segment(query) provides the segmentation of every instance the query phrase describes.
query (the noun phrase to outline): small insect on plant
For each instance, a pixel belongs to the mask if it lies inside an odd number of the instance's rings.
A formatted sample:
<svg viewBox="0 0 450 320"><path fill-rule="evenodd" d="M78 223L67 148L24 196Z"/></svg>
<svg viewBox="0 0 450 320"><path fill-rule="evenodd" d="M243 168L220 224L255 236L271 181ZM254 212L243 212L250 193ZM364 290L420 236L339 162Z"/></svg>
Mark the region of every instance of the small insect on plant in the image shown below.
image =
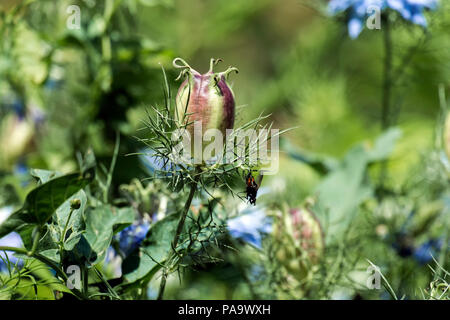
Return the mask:
<svg viewBox="0 0 450 320"><path fill-rule="evenodd" d="M252 171L259 171L257 170L249 170L249 171L246 177L246 186L247 184L246 191L246 198L250 204L256 205L256 198L259 187L261 184L263 177L262 171L261 173L260 171L256 181L253 175L252 176Z"/></svg>

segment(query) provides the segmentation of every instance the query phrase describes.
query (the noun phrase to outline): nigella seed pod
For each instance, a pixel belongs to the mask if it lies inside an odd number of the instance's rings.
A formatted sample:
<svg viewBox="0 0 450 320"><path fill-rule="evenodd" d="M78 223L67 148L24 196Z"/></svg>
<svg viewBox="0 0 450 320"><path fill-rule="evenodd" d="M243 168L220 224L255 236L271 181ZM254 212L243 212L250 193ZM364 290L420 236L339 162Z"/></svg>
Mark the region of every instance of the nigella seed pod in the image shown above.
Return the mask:
<svg viewBox="0 0 450 320"><path fill-rule="evenodd" d="M207 129L216 129L220 131L225 138L226 129L232 129L234 125L235 115L235 101L234 94L227 82L228 77L231 72L239 72L235 67L229 67L226 71L217 73L213 69L216 64L222 60L218 59L211 59L209 72L202 74L192 68L182 58L176 58L173 62L174 67L182 69L180 75L177 80L183 77L187 77L180 86L176 98L176 117L179 127L185 127L189 133L190 137L194 137L194 128L199 128L201 124L202 135Z"/></svg>
<svg viewBox="0 0 450 320"><path fill-rule="evenodd" d="M295 208L290 210L290 216L293 226L293 234L294 238L302 249L307 250L309 258L314 262L317 261L323 249L323 234L321 226L319 221L311 210L304 208L299 209Z"/></svg>
<svg viewBox="0 0 450 320"><path fill-rule="evenodd" d="M319 221L311 210L307 208L296 208L291 209L280 216L276 224L274 236L278 243L279 247L276 253L277 258L290 274L299 280L303 280L318 263L323 253L325 245L323 231Z"/></svg>

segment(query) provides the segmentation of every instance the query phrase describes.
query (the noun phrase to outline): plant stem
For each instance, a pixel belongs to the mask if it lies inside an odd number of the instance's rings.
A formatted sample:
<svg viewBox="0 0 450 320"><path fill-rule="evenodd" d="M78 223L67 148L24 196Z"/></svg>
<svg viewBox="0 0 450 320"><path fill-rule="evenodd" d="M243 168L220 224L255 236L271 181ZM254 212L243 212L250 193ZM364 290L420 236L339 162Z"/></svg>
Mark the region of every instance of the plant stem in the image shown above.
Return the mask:
<svg viewBox="0 0 450 320"><path fill-rule="evenodd" d="M64 242L66 238L66 234L69 223L74 210L74 208L71 208L66 222L60 238L59 245L60 260L62 264L63 258L64 246Z"/></svg>
<svg viewBox="0 0 450 320"><path fill-rule="evenodd" d="M104 197L104 202L107 203L108 201L108 195L110 187L111 187L112 179L116 163L119 150L120 142L120 135L117 131L116 134L116 141L113 154L112 160L110 166L109 172L108 173L107 180L104 192L103 199Z"/></svg>
<svg viewBox="0 0 450 320"><path fill-rule="evenodd" d="M88 296L88 269L86 265L82 264L81 268L82 270L83 276L82 274L83 286L82 291L85 296Z"/></svg>
<svg viewBox="0 0 450 320"><path fill-rule="evenodd" d="M96 266L93 266L93 269L96 274L106 287L110 294L114 296L115 299L120 300L122 299L120 297L105 278L101 272L102 271L98 270Z"/></svg>
<svg viewBox="0 0 450 320"><path fill-rule="evenodd" d="M27 249L5 246L0 246L0 251L9 251L30 256L42 262L52 268L56 273L59 276L64 280L62 281L67 281L68 279L67 275L52 261L46 257L36 253L30 254L32 253L26 250ZM76 289L71 289L72 293L79 299L82 300L87 298L81 293L81 292Z"/></svg>
<svg viewBox="0 0 450 320"><path fill-rule="evenodd" d="M186 218L194 196L196 191L198 182L201 173L197 173L190 187L190 191L181 216L180 217L179 223L178 223L175 235L172 245L173 248L175 249L179 241L179 238L183 229Z"/></svg>
<svg viewBox="0 0 450 320"><path fill-rule="evenodd" d="M71 208L66 222L65 226L61 235L60 242L61 246L63 246L64 241L65 241L67 229L72 215L74 210L75 209Z"/></svg>
<svg viewBox="0 0 450 320"><path fill-rule="evenodd" d="M174 238L172 242L172 246L173 250L176 250L182 230L183 230L186 218L194 196L197 189L197 185L200 177L200 173L197 169L194 178L190 186L190 191L186 202L179 220ZM167 269L163 269L163 274L161 280L160 287L158 295L157 300L162 300L165 288L167 278L168 274Z"/></svg>
<svg viewBox="0 0 450 320"><path fill-rule="evenodd" d="M382 112L381 121L382 129L385 130L391 125L390 120L390 116L391 108L390 104L391 100L391 85L392 79L391 75L392 67L392 60L393 56L392 51L392 42L390 29L389 18L390 17L386 16L384 31L384 47L385 51L384 64L383 83L382 100Z"/></svg>
<svg viewBox="0 0 450 320"><path fill-rule="evenodd" d="M383 131L387 129L391 126L391 104L392 68L393 53L392 50L392 41L390 27L389 17L390 16L386 15L383 31L384 38L384 48L385 52L384 61L383 82L381 101L382 106L381 121L381 127ZM384 188L384 183L387 176L387 161L383 160L381 163L379 179L379 189L382 191Z"/></svg>
<svg viewBox="0 0 450 320"><path fill-rule="evenodd" d="M28 253L29 256L32 256L36 251L40 237L41 233L41 228L42 227L38 226L36 232L34 236L33 243L32 247L31 252Z"/></svg>
<svg viewBox="0 0 450 320"><path fill-rule="evenodd" d="M162 300L166 284L167 274L166 269L163 269L163 273L161 279L159 291L158 293L157 300Z"/></svg>

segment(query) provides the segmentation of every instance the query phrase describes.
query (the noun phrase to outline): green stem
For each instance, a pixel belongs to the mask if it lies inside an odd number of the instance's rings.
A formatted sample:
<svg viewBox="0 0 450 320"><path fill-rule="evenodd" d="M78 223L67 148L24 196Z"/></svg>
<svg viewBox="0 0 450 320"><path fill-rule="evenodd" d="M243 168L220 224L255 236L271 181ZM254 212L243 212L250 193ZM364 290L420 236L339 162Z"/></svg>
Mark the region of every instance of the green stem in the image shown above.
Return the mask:
<svg viewBox="0 0 450 320"><path fill-rule="evenodd" d="M163 273L161 279L159 291L158 293L157 300L162 300L163 298L165 288L166 284L167 276L168 275L166 269L163 269Z"/></svg>
<svg viewBox="0 0 450 320"><path fill-rule="evenodd" d="M382 102L382 109L381 124L383 130L387 129L390 125L391 99L391 85L392 75L391 77L393 55L392 50L392 42L390 29L389 18L387 15L383 32L384 36L384 46L385 50L384 65L383 81Z"/></svg>
<svg viewBox="0 0 450 320"><path fill-rule="evenodd" d="M88 294L88 268L84 264L80 267L82 267L82 271L83 275L82 274L83 286L82 291L85 296L89 295Z"/></svg>
<svg viewBox="0 0 450 320"><path fill-rule="evenodd" d="M196 191L198 182L200 177L200 173L197 172L193 182L192 183L190 187L190 191L181 216L178 224L172 245L172 246L175 250L178 244L181 233L183 229L186 218L194 196Z"/></svg>
<svg viewBox="0 0 450 320"><path fill-rule="evenodd" d="M392 41L390 29L389 17L387 14L383 29L384 39L384 47L385 51L384 62L383 81L382 92L382 101L381 126L383 131L391 126L391 104L392 68L393 53L392 50ZM384 187L384 183L386 179L387 175L387 162L385 159L381 164L380 170L379 181L379 189L383 192Z"/></svg>
<svg viewBox="0 0 450 320"><path fill-rule="evenodd" d="M200 174L197 169L196 171L194 179L191 184L189 194L178 223L176 231L174 238L172 242L172 246L173 250L176 250L179 240L181 234L183 230L186 218L194 196L197 189L198 182L200 178ZM158 295L157 300L162 300L166 284L168 274L167 269L164 269L161 280L160 287Z"/></svg>
<svg viewBox="0 0 450 320"><path fill-rule="evenodd" d="M102 273L98 270L96 266L93 266L93 269L96 274L106 287L110 294L114 296L115 299L120 300L122 299L120 297L104 277Z"/></svg>
<svg viewBox="0 0 450 320"><path fill-rule="evenodd" d="M71 208L69 214L63 231L61 235L60 242L60 243L62 247L64 242L65 241L67 229L72 215L74 210L74 208Z"/></svg>
<svg viewBox="0 0 450 320"><path fill-rule="evenodd" d="M34 236L33 243L31 251L27 253L27 255L32 256L36 251L40 237L41 233L41 228L39 227L35 227L37 228L36 233Z"/></svg>
<svg viewBox="0 0 450 320"><path fill-rule="evenodd" d="M103 196L105 204L106 203L108 202L108 196L112 181L112 178L114 171L116 163L119 150L120 142L120 136L119 132L116 132L116 141L112 159L110 167L108 174L107 180Z"/></svg>
<svg viewBox="0 0 450 320"><path fill-rule="evenodd" d="M37 253L32 253L34 254L30 255L30 252L25 249L21 248L12 247L6 246L0 246L0 251L9 251L21 254L28 255L38 260L52 268L56 273L58 276L62 278L65 283L68 279L67 275L58 267L58 265L48 258ZM86 298L81 292L76 289L71 289L72 293L79 299L82 300L86 299Z"/></svg>

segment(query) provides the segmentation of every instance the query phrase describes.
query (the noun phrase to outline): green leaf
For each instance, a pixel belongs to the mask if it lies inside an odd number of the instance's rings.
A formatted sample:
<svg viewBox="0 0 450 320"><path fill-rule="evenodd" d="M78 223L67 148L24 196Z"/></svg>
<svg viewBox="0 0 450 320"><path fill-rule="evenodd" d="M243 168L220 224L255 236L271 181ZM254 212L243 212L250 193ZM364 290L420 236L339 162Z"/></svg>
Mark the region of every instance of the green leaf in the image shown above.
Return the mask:
<svg viewBox="0 0 450 320"><path fill-rule="evenodd" d="M179 218L178 214L172 214L167 216L163 219L155 223L149 231L146 238L141 247L124 260L122 267L122 271L126 282L131 283L152 275L158 270L167 258L172 249L171 244L173 240L177 226Z"/></svg>
<svg viewBox="0 0 450 320"><path fill-rule="evenodd" d="M351 220L358 205L372 195L373 191L368 181L364 179L368 161L367 153L362 146L358 146L349 151L339 169L335 170L326 176L319 185L316 190L319 198L320 206L327 211L330 220L327 234L338 234L343 231Z"/></svg>
<svg viewBox="0 0 450 320"><path fill-rule="evenodd" d="M76 232L72 232L69 237L65 240L64 245L64 250L69 251L73 249L78 243L81 239L83 232L78 231Z"/></svg>
<svg viewBox="0 0 450 320"><path fill-rule="evenodd" d="M59 234L56 226L51 224L46 224L43 229L43 234L40 238L35 252L40 252L44 250L54 249L58 248ZM27 250L31 250L33 243L33 232L36 226L32 225L28 225L20 230L19 233L22 239L24 246Z"/></svg>
<svg viewBox="0 0 450 320"><path fill-rule="evenodd" d="M393 150L396 141L401 135L401 130L393 128L387 131L378 137L372 149L367 148L364 144L360 144L352 148L346 155L339 166L325 177L315 190L320 202L316 209L322 212L316 212L320 214L326 211L329 218L327 234L342 234L353 218L357 208L361 203L373 195L373 187L367 176L367 169L370 164L376 161L385 160Z"/></svg>
<svg viewBox="0 0 450 320"><path fill-rule="evenodd" d="M29 193L26 199L25 204L22 210L28 212L33 215L38 224L42 224L48 221L58 207L62 204L72 195L79 190L87 185L91 180L83 177L77 173L64 176L51 180L46 183L39 186Z"/></svg>
<svg viewBox="0 0 450 320"><path fill-rule="evenodd" d="M80 207L73 210L71 217L68 223L64 245L64 249L68 251L73 249L73 248L78 242L84 229L84 222L83 215L87 202L87 198L84 190L80 190L64 202L55 212L52 224L46 224L43 234L35 251L40 252L44 250L57 249L59 248L58 244L61 239L61 235L64 231L71 209L71 201L75 199L80 200ZM35 226L31 225L21 230L20 231L20 235L26 249L31 250L33 241L32 234L34 227ZM60 260L53 260L57 262Z"/></svg>
<svg viewBox="0 0 450 320"><path fill-rule="evenodd" d="M123 228L133 223L135 216L134 209L130 207L118 208L107 205L89 209L86 211L86 230L81 236L81 240L76 246L75 250L78 257L79 258L83 257L92 264L95 264L101 261L105 257L107 249L110 245L114 232Z"/></svg>
<svg viewBox="0 0 450 320"><path fill-rule="evenodd" d="M53 249L49 249L42 251L39 252L39 254L57 263L61 262L60 261L60 254L59 249L55 249L57 248Z"/></svg>
<svg viewBox="0 0 450 320"><path fill-rule="evenodd" d="M47 182L50 180L62 175L63 174L53 171L46 170L40 169L31 169L30 171L30 175L34 177L39 182L37 183L42 184Z"/></svg>
<svg viewBox="0 0 450 320"><path fill-rule="evenodd" d="M58 226L58 233L60 237L67 223L67 231L66 235L67 239L64 239L64 246L66 250L71 250L77 244L81 237L81 232L84 228L84 223L83 214L85 210L87 202L87 198L85 193L83 190L79 190L77 193L72 196L67 200L56 210L55 217L56 222ZM70 214L71 208L71 201L76 199L80 200L80 206L78 209L74 209L71 216L69 222L68 219Z"/></svg>
<svg viewBox="0 0 450 320"><path fill-rule="evenodd" d="M56 209L60 206L75 193L90 183L94 177L94 167L86 167L83 173L73 173L57 177L46 182L38 186L29 192L21 209L13 213L4 223L0 225L0 238L13 231L20 231L25 229L29 229L31 225L44 225L52 216ZM40 175L41 179L45 179L45 175Z"/></svg>
<svg viewBox="0 0 450 320"><path fill-rule="evenodd" d="M85 154L81 164L81 172L86 173L91 172L92 174L95 173L93 170L96 166L96 160L92 149L88 149L88 150Z"/></svg>
<svg viewBox="0 0 450 320"><path fill-rule="evenodd" d="M1 238L13 231L24 232L28 233L31 240L31 232L34 227L33 225L35 222L32 215L28 214L29 213L21 210L18 210L9 216L0 226L0 238ZM21 239L25 242L23 238Z"/></svg>
<svg viewBox="0 0 450 320"><path fill-rule="evenodd" d="M373 149L369 150L368 153L369 160L372 162L384 160L389 157L389 155L393 152L395 145L397 141L402 135L402 131L398 128L391 128L383 133L381 136L379 136L375 142Z"/></svg>

